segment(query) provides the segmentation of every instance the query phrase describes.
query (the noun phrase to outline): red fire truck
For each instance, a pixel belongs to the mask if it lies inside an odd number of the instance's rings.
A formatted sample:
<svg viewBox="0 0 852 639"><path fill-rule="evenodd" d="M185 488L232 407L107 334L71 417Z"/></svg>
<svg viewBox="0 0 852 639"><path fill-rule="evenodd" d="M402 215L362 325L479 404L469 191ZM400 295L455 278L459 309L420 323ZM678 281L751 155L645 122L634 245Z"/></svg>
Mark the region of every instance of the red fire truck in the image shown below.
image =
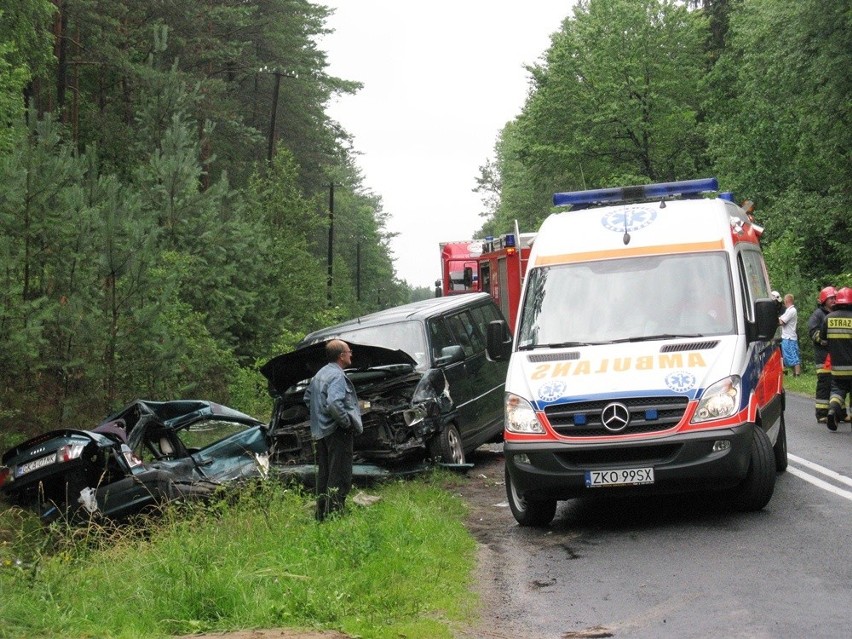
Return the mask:
<svg viewBox="0 0 852 639"><path fill-rule="evenodd" d="M441 252L442 279L436 283L436 288L440 285L440 294L444 296L480 291L478 276L478 258L482 252L483 240L446 241L439 244Z"/></svg>
<svg viewBox="0 0 852 639"><path fill-rule="evenodd" d="M521 234L517 232L493 238L486 238L478 262L479 285L481 290L490 294L508 321L510 327L514 329L523 278L526 272L528 259L532 242L536 234L532 233Z"/></svg>

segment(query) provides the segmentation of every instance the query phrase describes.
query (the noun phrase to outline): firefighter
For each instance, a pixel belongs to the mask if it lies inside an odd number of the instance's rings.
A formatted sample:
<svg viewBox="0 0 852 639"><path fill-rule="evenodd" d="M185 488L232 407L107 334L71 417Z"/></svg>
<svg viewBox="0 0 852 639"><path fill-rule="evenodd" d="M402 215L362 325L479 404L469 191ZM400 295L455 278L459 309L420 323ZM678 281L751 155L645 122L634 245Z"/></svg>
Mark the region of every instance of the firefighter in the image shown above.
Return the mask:
<svg viewBox="0 0 852 639"><path fill-rule="evenodd" d="M817 379L815 395L815 415L818 423L826 423L831 387L831 378L830 363L826 361L828 357L827 342L821 340L820 332L826 316L835 308L836 291L833 286L827 286L820 291L818 297L818 304L808 320L807 329L813 345L815 368L817 375Z"/></svg>
<svg viewBox="0 0 852 639"><path fill-rule="evenodd" d="M825 317L820 333L821 340L827 341L827 347L831 361L831 391L826 423L829 430L836 431L838 422L846 418L846 400L852 392L852 289L845 287L836 292L835 309Z"/></svg>

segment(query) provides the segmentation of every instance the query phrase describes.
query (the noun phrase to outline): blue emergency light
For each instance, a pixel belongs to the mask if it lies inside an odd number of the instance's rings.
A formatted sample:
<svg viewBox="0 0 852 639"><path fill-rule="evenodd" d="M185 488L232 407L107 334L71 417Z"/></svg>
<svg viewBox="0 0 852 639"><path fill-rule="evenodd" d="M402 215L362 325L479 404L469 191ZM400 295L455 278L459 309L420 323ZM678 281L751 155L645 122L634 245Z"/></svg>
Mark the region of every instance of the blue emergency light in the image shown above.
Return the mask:
<svg viewBox="0 0 852 639"><path fill-rule="evenodd" d="M609 202L618 202L634 200L651 199L680 195L687 195L718 191L718 182L715 177L692 180L659 183L631 186L559 193L553 194L553 206L564 206L569 205L578 206Z"/></svg>
<svg viewBox="0 0 852 639"><path fill-rule="evenodd" d="M507 234L505 237L505 246L508 247L514 247L515 245L515 236L512 234Z"/></svg>

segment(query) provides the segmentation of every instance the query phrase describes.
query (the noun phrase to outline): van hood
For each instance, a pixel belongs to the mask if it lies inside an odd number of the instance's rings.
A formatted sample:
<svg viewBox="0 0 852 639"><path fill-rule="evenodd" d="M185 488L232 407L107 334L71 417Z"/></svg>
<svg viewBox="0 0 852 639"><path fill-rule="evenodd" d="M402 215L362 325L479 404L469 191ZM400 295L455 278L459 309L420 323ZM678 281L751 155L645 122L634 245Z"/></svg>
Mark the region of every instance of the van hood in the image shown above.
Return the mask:
<svg viewBox="0 0 852 639"><path fill-rule="evenodd" d="M278 356L270 360L260 368L260 372L266 377L272 387L278 394L282 394L297 383L311 379L327 362L325 354L325 346L329 339L321 342L308 345ZM400 366L406 373L415 368L416 362L410 355L400 350L393 350L381 347L347 342L352 352L352 363L354 369L370 369L378 367Z"/></svg>
<svg viewBox="0 0 852 639"><path fill-rule="evenodd" d="M610 397L670 396L684 396L691 400L698 398L705 388L729 374L739 336L722 336L698 339L611 344L564 349L540 349L515 352L512 357L520 359L520 366L512 366L506 390L512 392L528 384L529 397L537 409L542 410L549 405Z"/></svg>

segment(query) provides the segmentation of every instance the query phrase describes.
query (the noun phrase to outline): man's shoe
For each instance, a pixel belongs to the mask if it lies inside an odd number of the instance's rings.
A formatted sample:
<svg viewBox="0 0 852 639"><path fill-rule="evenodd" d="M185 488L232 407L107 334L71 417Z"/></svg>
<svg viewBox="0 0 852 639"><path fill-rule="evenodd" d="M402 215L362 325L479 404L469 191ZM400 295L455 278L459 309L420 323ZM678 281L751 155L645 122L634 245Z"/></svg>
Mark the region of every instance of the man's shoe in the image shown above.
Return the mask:
<svg viewBox="0 0 852 639"><path fill-rule="evenodd" d="M828 416L826 421L827 427L830 431L837 431L837 425L836 416L833 412L829 412Z"/></svg>

